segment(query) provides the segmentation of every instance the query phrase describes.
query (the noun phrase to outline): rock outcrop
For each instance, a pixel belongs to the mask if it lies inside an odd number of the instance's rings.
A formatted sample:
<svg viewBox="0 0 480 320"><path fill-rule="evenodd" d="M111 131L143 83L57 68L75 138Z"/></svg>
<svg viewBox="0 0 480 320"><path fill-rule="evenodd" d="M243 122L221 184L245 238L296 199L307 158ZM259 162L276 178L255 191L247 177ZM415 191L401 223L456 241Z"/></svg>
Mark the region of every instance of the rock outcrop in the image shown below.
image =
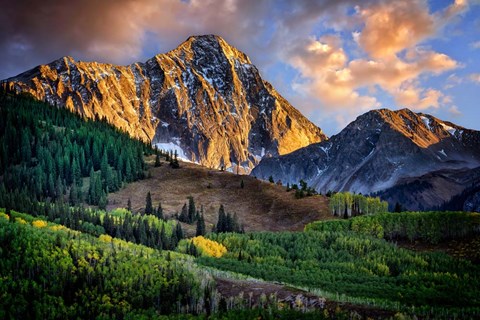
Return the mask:
<svg viewBox="0 0 480 320"><path fill-rule="evenodd" d="M174 50L165 54L159 54L144 63L135 63L128 66L119 66L94 62L81 62L67 56L46 65L42 65L5 81L19 92L28 92L37 98L75 111L89 118L103 118L135 137L151 142L164 149L177 149L180 155L192 161L211 167L233 167L240 165L241 171L248 171L265 155L278 156L326 139L322 131L295 109L267 82L262 79L259 72L246 55L228 44L220 37L211 35L191 37Z"/></svg>
<svg viewBox="0 0 480 320"><path fill-rule="evenodd" d="M284 183L298 183L301 178L318 191L324 193L328 191L348 191L365 194L380 193L385 190L389 190L392 196L384 198L394 204L399 192L394 192L395 187L424 183L428 177L432 183L428 192L437 196L430 199L429 203L423 203L420 195L409 188L405 192L404 203L408 204L407 208L412 210L440 205L442 201L448 201L450 197L460 192L469 170L480 166L480 132L467 129L422 113L415 113L407 109L396 111L382 109L368 112L360 116L337 135L328 140L301 149L287 155L268 158L264 159L251 173L258 177L267 180L271 175L275 181L280 180ZM433 177L442 182L435 186ZM445 178L437 179L439 175Z"/></svg>

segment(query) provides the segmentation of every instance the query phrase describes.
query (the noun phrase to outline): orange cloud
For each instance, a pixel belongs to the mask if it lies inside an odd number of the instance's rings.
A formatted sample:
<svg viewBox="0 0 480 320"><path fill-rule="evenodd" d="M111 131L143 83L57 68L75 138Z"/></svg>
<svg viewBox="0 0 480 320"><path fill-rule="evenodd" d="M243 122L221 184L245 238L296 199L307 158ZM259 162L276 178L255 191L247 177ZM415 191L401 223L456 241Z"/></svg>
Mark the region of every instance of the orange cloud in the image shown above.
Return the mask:
<svg viewBox="0 0 480 320"><path fill-rule="evenodd" d="M383 3L379 3L359 10L358 13L364 23L364 27L357 37L359 45L374 58L388 58L393 56L406 48L412 47L435 31L435 23L434 19L429 13L425 1L412 0L410 1L395 1Z"/></svg>
<svg viewBox="0 0 480 320"><path fill-rule="evenodd" d="M418 87L411 83L409 83L399 88L393 93L396 103L400 106L407 106L414 109L419 110L423 110L431 108L439 108L441 101L448 101L449 97L445 97L445 95L438 90L430 89L423 89Z"/></svg>
<svg viewBox="0 0 480 320"><path fill-rule="evenodd" d="M426 1L419 0L410 0L384 3L372 2L365 2L355 8L357 13L353 18L360 19L357 31L352 32L353 42L369 56L353 59L348 57L339 38L332 35L305 40L297 39L287 52L285 60L299 71L300 75L293 88L305 97L315 98L327 112L336 112L335 117L344 121L360 111L381 106L375 97L378 88L389 94L397 105L419 110L444 107L449 108L454 112L459 110L453 106L452 98L433 88L423 88L419 81L420 76L437 75L461 66L458 62L447 55L418 46L422 41L435 35L441 26L439 19L449 19L465 10L466 3L458 0L441 12L430 14Z"/></svg>
<svg viewBox="0 0 480 320"><path fill-rule="evenodd" d="M333 37L317 39L311 38L305 42L301 42L293 47L290 53L290 64L300 71L302 78L296 83L295 90L317 98L324 106L332 108L357 109L379 107L377 100L372 96L358 94L361 88L371 89L377 86L390 93L400 105L423 110L430 107L439 108L439 102L443 95L438 91L431 89L423 89L412 83L422 74L438 74L458 67L458 63L446 55L430 51L420 50L415 50L408 54L408 60L403 60L395 56L385 60L381 59L375 60L358 59L347 62L348 58L343 48L339 47L339 41L333 41Z"/></svg>
<svg viewBox="0 0 480 320"><path fill-rule="evenodd" d="M328 108L344 107L345 108L359 108L364 109L380 106L374 97L362 96L352 88L352 81L350 70L345 66L348 58L343 49L339 47L339 39L334 37L325 37L319 39L311 38L305 41L301 41L291 48L289 59L289 63L301 72L302 78L294 84L294 89L306 95L316 97L323 102L323 105Z"/></svg>

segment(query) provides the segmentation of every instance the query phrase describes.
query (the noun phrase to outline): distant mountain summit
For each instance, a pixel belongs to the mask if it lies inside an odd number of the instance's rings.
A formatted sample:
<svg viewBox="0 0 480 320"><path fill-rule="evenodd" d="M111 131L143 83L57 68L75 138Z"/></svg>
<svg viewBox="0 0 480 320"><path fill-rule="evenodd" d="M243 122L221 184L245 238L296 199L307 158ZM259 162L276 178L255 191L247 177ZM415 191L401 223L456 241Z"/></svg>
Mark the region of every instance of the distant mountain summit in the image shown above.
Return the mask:
<svg viewBox="0 0 480 320"><path fill-rule="evenodd" d="M247 172L265 155L275 156L285 154L310 144L328 139L320 129L308 120L285 100L270 84L261 78L258 70L246 55L228 44L218 36L209 35L190 37L176 49L165 54L159 54L144 63L135 63L128 66L119 66L94 62L81 62L67 56L46 65L39 66L6 81L19 92L28 92L37 98L75 111L89 118L105 118L111 123L134 136L153 143L164 149L177 149L184 158L207 166L232 168L239 164Z"/></svg>
<svg viewBox="0 0 480 320"><path fill-rule="evenodd" d="M398 201L411 210L437 206L459 193L470 184L470 179L479 176L473 173L480 170L471 170L480 166L480 132L463 128L452 123L440 120L430 115L413 112L407 109L395 111L382 109L368 112L360 116L339 133L327 141L311 145L284 156L266 158L253 170L252 175L265 179L271 176L276 180L280 180L284 183L298 183L301 178L323 193L329 191L348 191L366 194L377 193L393 204Z"/></svg>

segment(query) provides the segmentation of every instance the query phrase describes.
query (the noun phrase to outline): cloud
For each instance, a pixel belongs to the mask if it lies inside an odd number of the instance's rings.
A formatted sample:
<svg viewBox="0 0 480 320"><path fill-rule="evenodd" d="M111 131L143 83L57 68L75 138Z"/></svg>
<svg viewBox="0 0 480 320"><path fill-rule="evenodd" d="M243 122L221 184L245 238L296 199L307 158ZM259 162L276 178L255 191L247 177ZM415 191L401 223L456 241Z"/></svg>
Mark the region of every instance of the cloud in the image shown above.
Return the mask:
<svg viewBox="0 0 480 320"><path fill-rule="evenodd" d="M343 25L353 26L350 41L337 32L332 32L329 36L313 37L306 39L298 38L285 49L283 59L300 72L293 88L304 96L317 101L317 107L321 106L326 112L335 113L334 118L341 120L352 119L359 111L379 107L380 104L376 97L378 92L388 93L397 105L419 110L450 108L454 105L451 97L434 88L426 87L420 80L462 67L460 63L443 53L437 52L421 45L423 41L436 36L447 21L464 12L467 6L463 1L457 1L439 12L430 13L426 1L411 0L392 2L363 2L355 7L355 12L349 19L354 21ZM354 46L368 55L350 50L348 55L345 48ZM306 105L314 105L310 99ZM341 21L344 15L336 17Z"/></svg>
<svg viewBox="0 0 480 320"><path fill-rule="evenodd" d="M398 88L394 95L396 103L400 106L407 106L416 110L425 110L431 108L439 108L440 100L444 98L444 94L437 90L431 89L423 89L411 83L408 83Z"/></svg>
<svg viewBox="0 0 480 320"><path fill-rule="evenodd" d="M462 113L458 108L457 106L453 105L448 109L449 114L455 117L458 117L462 115Z"/></svg>
<svg viewBox="0 0 480 320"><path fill-rule="evenodd" d="M288 80L287 95L303 113L320 118L324 114L331 115L343 123L365 110L380 107L381 95L389 95L390 100L418 109L439 108L444 104L453 105L438 90L425 84L423 80L457 68L462 65L447 55L425 46L425 41L439 36L444 26L467 11L472 4L464 0L455 0L443 9L432 12L427 0L384 1L380 0L325 0L321 1L253 0L75 0L66 1L50 0L38 1L19 0L4 2L0 15L0 78L12 76L36 65L49 62L62 56L69 55L81 60L126 64L145 60L155 54L172 50L190 35L217 34L249 55L264 75L268 74L269 68L288 65L297 75ZM453 85L455 80L450 78L445 86ZM480 48L477 41L471 48Z"/></svg>
<svg viewBox="0 0 480 320"><path fill-rule="evenodd" d="M470 43L470 46L474 49L480 49L480 41L478 41Z"/></svg>
<svg viewBox="0 0 480 320"><path fill-rule="evenodd" d="M474 73L469 75L469 79L470 81L475 83L480 84L480 73Z"/></svg>
<svg viewBox="0 0 480 320"><path fill-rule="evenodd" d="M219 34L240 47L249 48L255 53L260 52L260 46L252 45L251 35L261 36L262 25L268 18L269 3L250 0L208 1L192 0L188 1L168 0L85 0L59 1L55 0L35 1L18 0L5 2L0 13L0 77L11 76L13 72L18 72L42 63L46 63L65 55L71 55L78 59L101 61L119 64L127 64L148 58L144 56L143 48L148 45L158 49L158 54L173 49L189 36L200 34ZM152 46L152 41L157 43Z"/></svg>
<svg viewBox="0 0 480 320"><path fill-rule="evenodd" d="M447 90L457 86L463 83L463 78L456 75L456 74L452 74L448 76L446 80L446 84L444 85L444 89Z"/></svg>
<svg viewBox="0 0 480 320"><path fill-rule="evenodd" d="M369 55L375 58L390 58L406 48L412 47L435 31L435 23L434 19L429 13L425 1L399 1L379 3L374 5L361 8L358 8L358 14L363 22L364 27L357 37L358 43Z"/></svg>
<svg viewBox="0 0 480 320"><path fill-rule="evenodd" d="M439 74L458 67L458 63L446 55L430 51L419 49L414 50L408 54L408 59L403 60L396 56L385 60L357 59L350 61L340 44L340 39L333 37L324 37L319 39L311 38L306 41L299 41L290 49L288 62L299 71L301 76L296 82L295 89L300 92L317 98L327 108L337 108L361 110L380 106L375 97L360 94L360 89L367 88L370 92L375 93L374 87L378 86L393 96L398 104L421 110L429 108L438 108L440 99L443 95L437 90L420 88L418 84L413 84L415 79L424 74Z"/></svg>
<svg viewBox="0 0 480 320"><path fill-rule="evenodd" d="M337 107L365 109L380 106L375 98L361 95L352 88L350 71L346 66L348 58L344 51L340 46L340 39L330 36L317 39L311 38L299 41L290 48L287 54L288 62L301 72L301 78L294 83L294 89L304 94L318 98L322 103L325 108L339 108Z"/></svg>

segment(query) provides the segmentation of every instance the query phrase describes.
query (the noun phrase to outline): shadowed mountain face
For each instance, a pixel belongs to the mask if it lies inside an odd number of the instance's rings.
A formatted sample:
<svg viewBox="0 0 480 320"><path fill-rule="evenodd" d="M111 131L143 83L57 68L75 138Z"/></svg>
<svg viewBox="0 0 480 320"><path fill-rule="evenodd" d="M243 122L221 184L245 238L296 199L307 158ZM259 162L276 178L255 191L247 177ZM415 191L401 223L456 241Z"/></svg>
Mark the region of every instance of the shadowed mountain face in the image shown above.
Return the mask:
<svg viewBox="0 0 480 320"><path fill-rule="evenodd" d="M480 132L463 128L448 122L442 121L430 115L415 113L407 109L396 111L382 109L368 112L360 116L337 135L326 141L306 147L284 156L265 158L251 173L264 180L270 176L285 183L298 183L301 178L322 193L329 191L348 191L366 194L377 192L392 203L397 200L402 200L411 210L435 206L449 200L451 196L461 192L463 183L467 183L470 170L480 166ZM413 192L412 188L404 188L414 182L424 184ZM388 189L388 193L380 193Z"/></svg>
<svg viewBox="0 0 480 320"><path fill-rule="evenodd" d="M30 93L37 98L75 111L89 118L104 117L111 123L135 137L157 144L163 149L176 149L184 158L211 167L232 167L241 166L240 171L248 171L265 155L282 155L313 143L323 141L326 137L321 130L309 121L286 101L270 84L262 79L257 69L245 54L226 43L222 38L215 36L199 36L190 38L176 49L165 54L160 54L143 63L137 63L127 66L118 66L93 62L79 62L70 57L65 57L46 65L39 66L6 81L18 91Z"/></svg>

